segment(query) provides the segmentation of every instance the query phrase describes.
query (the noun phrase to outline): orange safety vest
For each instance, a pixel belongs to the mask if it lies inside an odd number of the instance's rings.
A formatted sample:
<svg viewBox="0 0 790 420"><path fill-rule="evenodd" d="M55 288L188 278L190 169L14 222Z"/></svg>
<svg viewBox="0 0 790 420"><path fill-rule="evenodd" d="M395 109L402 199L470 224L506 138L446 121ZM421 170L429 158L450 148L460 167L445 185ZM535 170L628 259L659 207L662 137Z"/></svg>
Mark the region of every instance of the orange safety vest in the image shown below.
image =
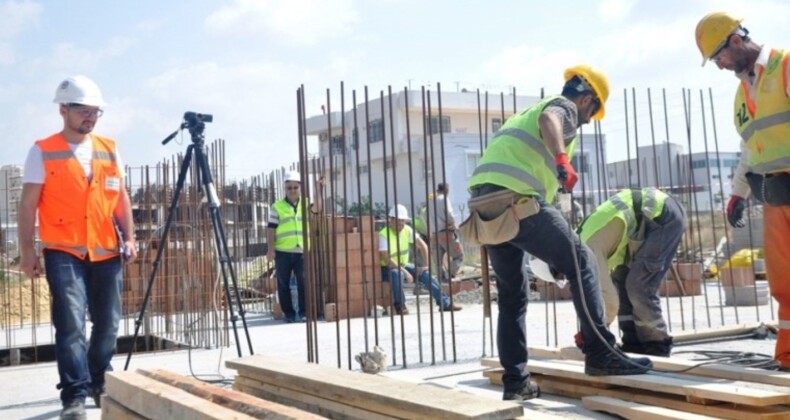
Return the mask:
<svg viewBox="0 0 790 420"><path fill-rule="evenodd" d="M116 162L116 148L113 140L91 134L92 148L92 179L88 180L84 171L64 137L59 133L35 143L41 148L45 174L45 178L38 206L39 218L39 232L44 248L65 251L83 260L88 255L90 261L102 261L119 255L118 239L113 221L113 214L123 187L121 174Z"/></svg>

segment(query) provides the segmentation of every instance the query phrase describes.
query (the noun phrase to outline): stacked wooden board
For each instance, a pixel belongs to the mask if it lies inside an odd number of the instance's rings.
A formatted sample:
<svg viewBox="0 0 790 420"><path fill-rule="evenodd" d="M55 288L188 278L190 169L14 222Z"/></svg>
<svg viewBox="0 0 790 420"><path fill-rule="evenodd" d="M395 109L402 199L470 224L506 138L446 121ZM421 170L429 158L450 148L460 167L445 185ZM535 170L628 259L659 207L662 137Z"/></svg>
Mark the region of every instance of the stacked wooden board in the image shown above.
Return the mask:
<svg viewBox="0 0 790 420"><path fill-rule="evenodd" d="M266 419L318 419L322 417L295 408L264 400L239 392L210 385L195 379L162 370L137 370L139 371L111 372L106 373L106 395L102 396L101 404L102 418L113 419Z"/></svg>
<svg viewBox="0 0 790 420"><path fill-rule="evenodd" d="M528 369L545 394L552 394L581 399L583 407L608 412L625 418L660 419L724 418L729 419L790 419L790 373L780 372L718 364L711 364L688 369L698 364L687 359L651 357L655 368L663 372L651 372L645 375L623 376L588 376L584 374L583 354L576 348L558 348L530 347ZM501 384L502 371L498 359L483 359L482 365L491 368L483 373L493 384Z"/></svg>
<svg viewBox="0 0 790 420"><path fill-rule="evenodd" d="M275 356L256 355L226 362L226 367L238 370L233 389L332 418L371 419L506 419L520 417L523 413L523 407L518 404L475 395L458 390L402 381L384 376L368 374L302 362Z"/></svg>

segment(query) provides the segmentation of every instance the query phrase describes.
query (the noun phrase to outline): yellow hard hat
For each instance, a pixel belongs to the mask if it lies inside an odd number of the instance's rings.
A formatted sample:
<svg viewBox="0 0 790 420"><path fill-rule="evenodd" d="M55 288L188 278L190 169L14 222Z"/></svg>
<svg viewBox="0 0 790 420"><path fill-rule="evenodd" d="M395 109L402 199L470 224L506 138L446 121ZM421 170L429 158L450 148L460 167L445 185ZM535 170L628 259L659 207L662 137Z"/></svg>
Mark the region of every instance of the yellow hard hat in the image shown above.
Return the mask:
<svg viewBox="0 0 790 420"><path fill-rule="evenodd" d="M742 19L736 18L725 12L713 12L703 17L697 25L695 32L696 43L702 55L703 59L702 65L711 58L714 53L726 42L730 34L739 28Z"/></svg>
<svg viewBox="0 0 790 420"><path fill-rule="evenodd" d="M598 111L591 117L596 120L600 120L604 118L605 114L605 104L608 99L609 93L609 84L608 79L604 73L588 65L582 64L567 68L564 73L564 79L566 83L575 76L579 76L587 82L594 91L596 95L601 101L601 105Z"/></svg>

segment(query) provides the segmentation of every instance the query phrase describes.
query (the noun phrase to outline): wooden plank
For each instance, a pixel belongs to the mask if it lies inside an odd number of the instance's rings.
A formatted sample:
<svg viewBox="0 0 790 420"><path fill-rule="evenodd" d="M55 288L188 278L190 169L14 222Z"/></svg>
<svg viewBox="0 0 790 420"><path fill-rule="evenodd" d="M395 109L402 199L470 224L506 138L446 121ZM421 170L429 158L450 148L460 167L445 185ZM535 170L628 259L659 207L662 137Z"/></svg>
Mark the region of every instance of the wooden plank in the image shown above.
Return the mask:
<svg viewBox="0 0 790 420"><path fill-rule="evenodd" d="M726 419L735 419L740 420L744 418L757 419L790 419L790 408L783 406L756 407L724 403L713 406L704 406L686 402L684 397L670 394L646 393L627 388L602 389L591 387L589 383L558 378L541 375L533 375L534 380L540 384L543 393L557 395L579 399L586 396L601 395L640 403L665 407L687 412L718 417Z"/></svg>
<svg viewBox="0 0 790 420"><path fill-rule="evenodd" d="M125 407L116 401L104 395L101 399L101 417L105 419L122 420L143 420L146 418Z"/></svg>
<svg viewBox="0 0 790 420"><path fill-rule="evenodd" d="M709 364L696 367L683 373L688 375L708 377L766 384L786 387L790 387L790 373L738 366L719 364ZM573 360L584 360L584 356L578 348L574 347L557 348L535 346L528 349L530 358L539 358ZM653 361L654 369L665 370L684 370L699 364L700 362L680 358L648 356ZM482 366L495 367L500 367L498 359L494 358L486 358L481 361ZM645 356L634 354L634 356Z"/></svg>
<svg viewBox="0 0 790 420"><path fill-rule="evenodd" d="M156 419L160 418L175 419L254 419L249 416L218 405L182 390L146 377L135 372L124 371L106 373L106 390L108 396L122 405L146 418Z"/></svg>
<svg viewBox="0 0 790 420"><path fill-rule="evenodd" d="M298 391L302 393L336 401L344 404L393 417L446 418L469 418L492 419L517 417L523 415L523 407L512 402L495 400L455 390L428 388L378 375L373 375L302 362L286 358L259 354L225 362L227 367L238 370L240 375L254 378L267 383Z"/></svg>
<svg viewBox="0 0 790 420"><path fill-rule="evenodd" d="M707 416L688 413L661 407L646 405L614 398L601 396L593 397L582 397L582 407L596 411L601 411L617 415L627 419L654 420L707 420L714 419L714 417Z"/></svg>
<svg viewBox="0 0 790 420"><path fill-rule="evenodd" d="M247 394L210 385L198 380L161 369L151 370L138 369L137 372L148 377L186 391L194 395L220 405L249 415L256 418L277 419L321 419L322 417L288 406L260 399Z"/></svg>
<svg viewBox="0 0 790 420"><path fill-rule="evenodd" d="M237 390L261 398L296 407L302 410L322 415L334 419L351 419L390 420L395 418L358 408L346 405L335 401L300 393L300 392L265 383L254 379L242 376L236 376L233 387Z"/></svg>
<svg viewBox="0 0 790 420"><path fill-rule="evenodd" d="M583 362L571 361L551 361L532 359L528 363L529 372L599 383L603 383L660 392L755 406L764 406L790 403L790 389L762 389L768 385L739 382L735 383L727 380L715 381L709 378L675 375L670 375L650 373L641 375L621 376L587 376L584 372Z"/></svg>

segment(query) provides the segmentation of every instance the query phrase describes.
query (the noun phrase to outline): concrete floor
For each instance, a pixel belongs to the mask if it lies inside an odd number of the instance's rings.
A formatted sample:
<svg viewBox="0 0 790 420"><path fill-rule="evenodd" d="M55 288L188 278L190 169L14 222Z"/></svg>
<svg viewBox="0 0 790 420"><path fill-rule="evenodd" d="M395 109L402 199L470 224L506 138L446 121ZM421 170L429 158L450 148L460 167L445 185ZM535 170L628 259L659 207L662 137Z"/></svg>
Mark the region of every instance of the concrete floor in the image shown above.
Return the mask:
<svg viewBox="0 0 790 420"><path fill-rule="evenodd" d="M481 374L480 357L492 357L489 322L483 318L483 307L479 304L465 304L463 310L451 316L434 311L432 321L427 311L426 301L421 297L421 312L403 317L403 330L400 318L379 318L377 324L370 318L331 323L322 321L317 322L317 356L321 364L359 370L353 355L372 348L377 329L379 339L378 343L387 353L391 363L386 375L406 381L425 382L466 391L496 399L501 398L501 389L488 384ZM0 368L0 418L27 419L56 419L61 408L55 384L59 381L55 362L39 364ZM770 308L767 304L757 309L750 307L739 307L737 319L734 308L718 306L716 287L707 286L709 299L702 297L672 298L665 310L674 331L736 325L770 320ZM185 350L133 355L129 368L160 368L208 380L232 379L236 371L224 368L224 362L238 357L235 344L228 348ZM284 324L261 314L248 313L248 329L255 353L267 353L307 360L306 324ZM530 302L528 314L528 337L532 345L570 346L576 329L575 313L569 300L555 303ZM523 403L526 408L569 418L613 418L581 408L577 400L546 395L541 398ZM773 354L774 340L740 340L688 347L676 347L676 350L729 350ZM115 370L123 369L127 354L119 354L112 360ZM87 403L89 418L100 418L100 410ZM246 339L242 338L243 355L248 355ZM409 299L413 309L417 298L412 295ZM450 333L452 324L455 328L455 341ZM694 354L682 354L677 357L689 358ZM496 327L496 307L492 326ZM244 331L240 329L239 334L244 338Z"/></svg>

